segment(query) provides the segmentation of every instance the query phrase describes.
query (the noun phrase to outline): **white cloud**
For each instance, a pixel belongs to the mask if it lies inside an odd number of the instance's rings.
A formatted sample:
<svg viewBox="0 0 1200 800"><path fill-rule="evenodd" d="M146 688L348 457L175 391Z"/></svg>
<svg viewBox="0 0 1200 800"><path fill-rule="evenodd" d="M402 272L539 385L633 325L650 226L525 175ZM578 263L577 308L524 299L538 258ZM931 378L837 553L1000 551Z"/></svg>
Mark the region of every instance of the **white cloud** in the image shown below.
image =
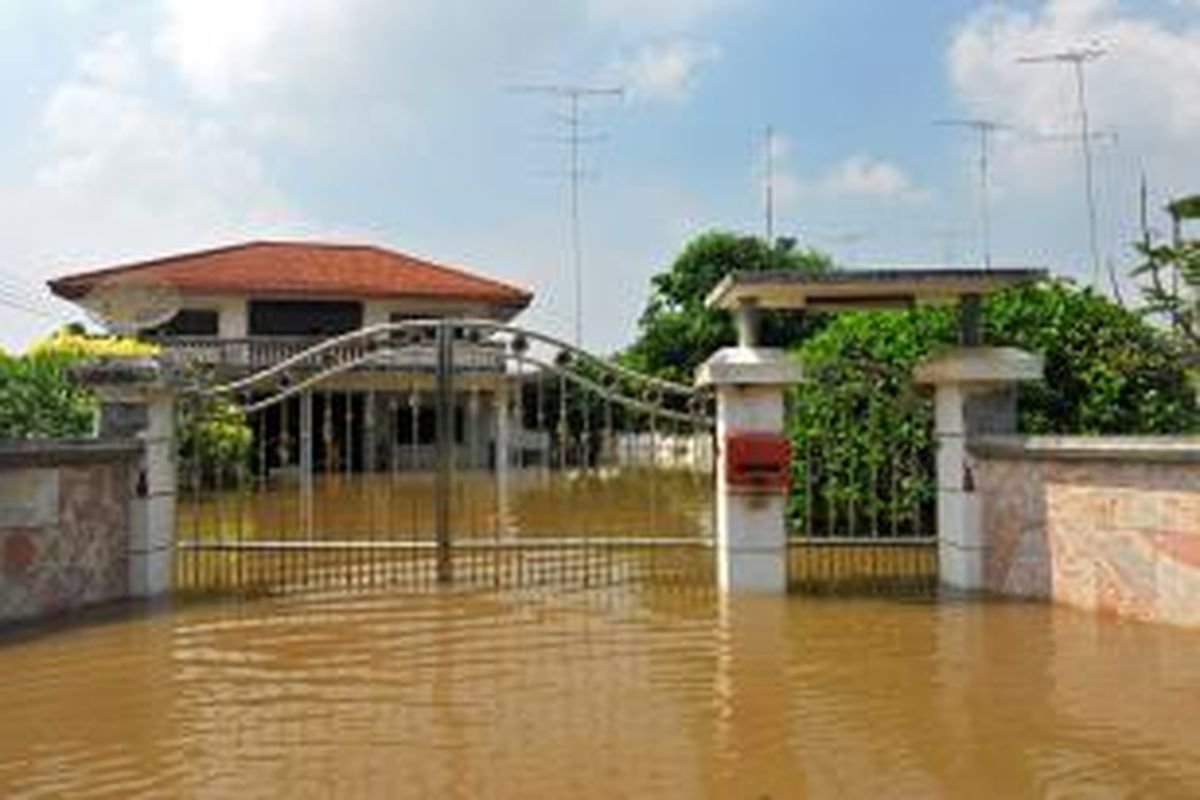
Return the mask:
<svg viewBox="0 0 1200 800"><path fill-rule="evenodd" d="M259 159L220 125L151 99L145 90L149 66L125 38L112 37L81 57L76 74L54 91L45 104L39 126L44 145L25 182L0 188L0 215L8 222L0 254L7 273L17 272L36 284L66 270L170 251L300 228L296 215L268 177ZM5 343L22 342L38 322L32 317L1 332Z"/></svg>
<svg viewBox="0 0 1200 800"><path fill-rule="evenodd" d="M1200 136L1200 19L1181 28L1123 11L1115 0L1048 0L1034 13L998 5L973 14L955 34L948 53L949 75L963 105L972 112L999 118L1031 131L1072 131L1076 125L1074 76L1066 65L1019 65L1018 58L1094 44L1105 48L1106 56L1087 65L1088 100L1095 128L1119 131L1121 148L1157 175L1191 182L1200 177L1200 167L1195 158L1195 143ZM998 141L998 180L1020 187L1045 189L1073 178L1077 155L1071 147L1040 144L1018 137L1001 137Z"/></svg>
<svg viewBox="0 0 1200 800"><path fill-rule="evenodd" d="M267 130L313 139L325 127L363 120L395 126L428 118L433 111L461 109L464 91L479 97L498 94L506 84L527 82L531 76L552 74L584 52L642 45L625 67L631 85L646 96L676 98L690 90L697 68L714 57L714 50L685 42L687 32L717 10L737 0L596 0L583 3L549 3L537 0L287 0L164 0L164 12L155 47L197 95L217 105L232 105ZM666 45L645 46L645 38L668 37Z"/></svg>
<svg viewBox="0 0 1200 800"><path fill-rule="evenodd" d="M121 34L114 34L103 40L91 50L83 53L79 60L78 69L80 79L103 85L125 87L137 86L142 84L144 76L144 64L130 43L127 37Z"/></svg>
<svg viewBox="0 0 1200 800"><path fill-rule="evenodd" d="M361 0L164 0L164 22L157 41L159 52L175 65L191 88L211 100L220 101L272 91L294 93L307 83L311 92L323 92L347 77L365 77L346 74L351 62L369 48L372 29L394 31L419 20L421 4L389 4ZM405 42L397 42L400 57ZM346 84L347 91L356 91L352 84Z"/></svg>
<svg viewBox="0 0 1200 800"><path fill-rule="evenodd" d="M318 138L323 128L386 124L390 126L420 118L432 109L462 106L462 90L495 94L507 83L520 78L557 48L583 11L572 5L526 0L481 3L470 0L286 0L166 0L162 26L156 38L157 51L178 70L186 85L202 98L249 116L258 127L304 140Z"/></svg>
<svg viewBox="0 0 1200 800"><path fill-rule="evenodd" d="M256 155L237 143L221 125L153 101L140 88L146 68L139 54L121 38L111 38L81 59L79 77L59 87L47 101L42 120L47 156L35 173L34 186L44 200L81 206L96 204L87 214L92 220L74 220L88 230L115 222L120 217L147 224L149 231L183 233L220 227L221 221L240 220L248 225L285 216L283 199L269 181ZM142 239L147 230L125 231Z"/></svg>
<svg viewBox="0 0 1200 800"><path fill-rule="evenodd" d="M826 194L834 196L880 199L895 199L912 200L924 198L924 194L900 167L885 160L865 155L854 155L839 162L819 181L818 188Z"/></svg>
<svg viewBox="0 0 1200 800"><path fill-rule="evenodd" d="M700 69L717 58L719 54L717 47L683 40L676 40L665 44L644 46L631 58L619 63L613 71L615 79L627 88L634 99L680 101L686 98L695 87Z"/></svg>

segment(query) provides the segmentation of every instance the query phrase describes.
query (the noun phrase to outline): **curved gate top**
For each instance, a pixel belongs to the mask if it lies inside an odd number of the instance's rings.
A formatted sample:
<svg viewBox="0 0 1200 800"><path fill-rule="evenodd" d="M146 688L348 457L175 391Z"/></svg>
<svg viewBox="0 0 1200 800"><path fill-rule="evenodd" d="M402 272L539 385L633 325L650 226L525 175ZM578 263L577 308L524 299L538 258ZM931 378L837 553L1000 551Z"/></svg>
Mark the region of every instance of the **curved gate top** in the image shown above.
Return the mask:
<svg viewBox="0 0 1200 800"><path fill-rule="evenodd" d="M269 340L222 346L222 359L198 369L196 385L182 405L177 581L180 588L201 591L274 592L313 586L462 584L512 587L551 583L597 584L652 578L659 582L711 580L713 433L711 397L693 388L640 374L545 335L487 319L398 321L356 331L289 355Z"/></svg>

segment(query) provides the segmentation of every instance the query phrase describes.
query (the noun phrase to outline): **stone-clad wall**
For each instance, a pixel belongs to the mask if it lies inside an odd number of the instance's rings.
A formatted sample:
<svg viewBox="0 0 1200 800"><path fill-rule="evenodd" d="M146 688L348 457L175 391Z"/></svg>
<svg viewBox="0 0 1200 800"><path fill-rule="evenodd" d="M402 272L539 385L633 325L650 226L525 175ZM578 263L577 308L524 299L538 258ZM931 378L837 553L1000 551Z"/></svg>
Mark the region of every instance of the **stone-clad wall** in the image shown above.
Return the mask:
<svg viewBox="0 0 1200 800"><path fill-rule="evenodd" d="M981 498L981 529L984 545L984 589L997 593L1049 600L1109 615L1188 626L1200 626L1200 439L1049 438L1010 438L982 439L971 444L975 490Z"/></svg>
<svg viewBox="0 0 1200 800"><path fill-rule="evenodd" d="M6 443L0 447L0 624L42 617L126 597L129 589L129 540L132 524L132 501L136 486L135 464L141 450L138 443L89 441L69 443L55 442Z"/></svg>

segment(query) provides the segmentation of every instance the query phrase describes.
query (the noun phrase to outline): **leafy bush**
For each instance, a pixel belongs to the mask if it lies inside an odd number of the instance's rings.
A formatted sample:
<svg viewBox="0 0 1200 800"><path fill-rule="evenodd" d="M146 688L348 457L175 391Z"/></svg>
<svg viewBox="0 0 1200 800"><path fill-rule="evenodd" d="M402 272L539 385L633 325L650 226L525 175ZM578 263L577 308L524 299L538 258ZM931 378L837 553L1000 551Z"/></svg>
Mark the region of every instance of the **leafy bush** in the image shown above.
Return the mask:
<svg viewBox="0 0 1200 800"><path fill-rule="evenodd" d="M89 392L72 381L66 371L77 360L64 353L47 351L18 356L0 353L0 439L61 438L84 436L90 433L95 409L94 401Z"/></svg>
<svg viewBox="0 0 1200 800"><path fill-rule="evenodd" d="M1184 434L1200 431L1200 411L1183 366L1182 355L1173 339L1141 317L1091 292L1061 281L1015 289L997 296L986 304L984 333L987 343L1020 347L1045 356L1045 380L1021 386L1020 417L1023 432L1039 434Z"/></svg>
<svg viewBox="0 0 1200 800"><path fill-rule="evenodd" d="M157 354L159 347L125 337L89 335L79 328L68 327L36 343L22 356L0 354L0 438L60 438L85 436L91 433L97 404L91 392L74 381L69 373L71 367L89 359L148 357ZM224 480L248 460L252 445L252 433L240 408L225 400L207 400L201 403L186 404L179 418L179 448L188 463L203 463L212 475L222 475Z"/></svg>
<svg viewBox="0 0 1200 800"><path fill-rule="evenodd" d="M828 327L798 348L806 369L806 380L792 391L789 421L794 442L792 514L798 523L815 535L849 536L862 533L864 524L873 533L912 536L927 535L934 490L928 467L932 452L932 398L913 385L912 370L939 342L952 340L955 329L954 315L943 308L909 312L867 312L839 315Z"/></svg>
<svg viewBox="0 0 1200 800"><path fill-rule="evenodd" d="M69 326L37 342L23 355L0 354L0 438L13 439L79 437L91 433L96 404L89 391L72 380L69 373L71 367L88 358L146 356L158 352L156 347L135 340L109 336L90 336L80 328Z"/></svg>
<svg viewBox="0 0 1200 800"><path fill-rule="evenodd" d="M791 430L796 447L793 513L818 528L842 534L851 508L872 520L899 512L898 529L919 533L922 514L931 514L932 396L912 386L913 367L940 347L954 344L957 334L956 312L946 308L924 308L901 312L865 312L842 314L796 350L806 365L808 381L794 391ZM1068 282L1056 281L1006 291L985 301L982 326L986 345L1021 347L1045 357L1045 380L1021 385L1019 404L1020 429L1025 433L1088 434L1179 434L1200 431L1200 412L1175 345L1168 337L1135 314ZM817 477L813 493L828 505L819 507L806 496L810 468Z"/></svg>
<svg viewBox="0 0 1200 800"><path fill-rule="evenodd" d="M76 326L67 326L35 343L29 348L28 355L57 354L75 361L99 358L132 358L152 356L159 352L159 346L128 337L88 334Z"/></svg>
<svg viewBox="0 0 1200 800"><path fill-rule="evenodd" d="M253 432L241 407L224 397L195 398L185 403L179 416L178 432L182 482L187 486L210 485L231 485L237 482L240 472L249 466L253 445Z"/></svg>

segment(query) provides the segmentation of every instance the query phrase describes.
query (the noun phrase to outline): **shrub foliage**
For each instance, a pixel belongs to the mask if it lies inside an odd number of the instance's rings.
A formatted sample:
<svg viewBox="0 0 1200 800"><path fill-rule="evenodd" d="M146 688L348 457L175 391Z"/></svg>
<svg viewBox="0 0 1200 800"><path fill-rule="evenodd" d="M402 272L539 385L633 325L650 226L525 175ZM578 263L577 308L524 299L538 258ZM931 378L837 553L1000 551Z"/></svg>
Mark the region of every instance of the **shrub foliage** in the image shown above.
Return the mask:
<svg viewBox="0 0 1200 800"><path fill-rule="evenodd" d="M91 431L94 412L94 401L89 393L70 379L66 371L75 359L69 355L53 352L40 352L22 356L0 353L0 439L63 438L85 436Z"/></svg>
<svg viewBox="0 0 1200 800"><path fill-rule="evenodd" d="M901 312L865 312L842 314L796 350L806 366L808 381L792 393L791 431L796 448L793 512L799 522L836 534L849 532L851 508L861 523L885 533L893 529L917 534L932 510L932 393L913 386L912 370L938 348L953 345L957 335L956 313L950 308L925 308ZM1021 386L1019 410L1021 432L1036 434L1179 434L1200 431L1200 414L1174 342L1141 317L1070 283L1059 281L1010 290L987 300L983 320L985 344L1025 348L1045 357L1045 380Z"/></svg>
<svg viewBox="0 0 1200 800"><path fill-rule="evenodd" d="M79 328L68 327L36 343L22 356L0 353L0 439L63 438L86 436L92 432L97 403L91 392L72 379L70 367L90 359L150 357L158 352L158 346L125 337L89 335ZM240 408L225 400L206 400L202 402L185 403L179 418L179 445L186 463L204 463L214 474L229 475L238 467L247 463L252 445L252 433Z"/></svg>

